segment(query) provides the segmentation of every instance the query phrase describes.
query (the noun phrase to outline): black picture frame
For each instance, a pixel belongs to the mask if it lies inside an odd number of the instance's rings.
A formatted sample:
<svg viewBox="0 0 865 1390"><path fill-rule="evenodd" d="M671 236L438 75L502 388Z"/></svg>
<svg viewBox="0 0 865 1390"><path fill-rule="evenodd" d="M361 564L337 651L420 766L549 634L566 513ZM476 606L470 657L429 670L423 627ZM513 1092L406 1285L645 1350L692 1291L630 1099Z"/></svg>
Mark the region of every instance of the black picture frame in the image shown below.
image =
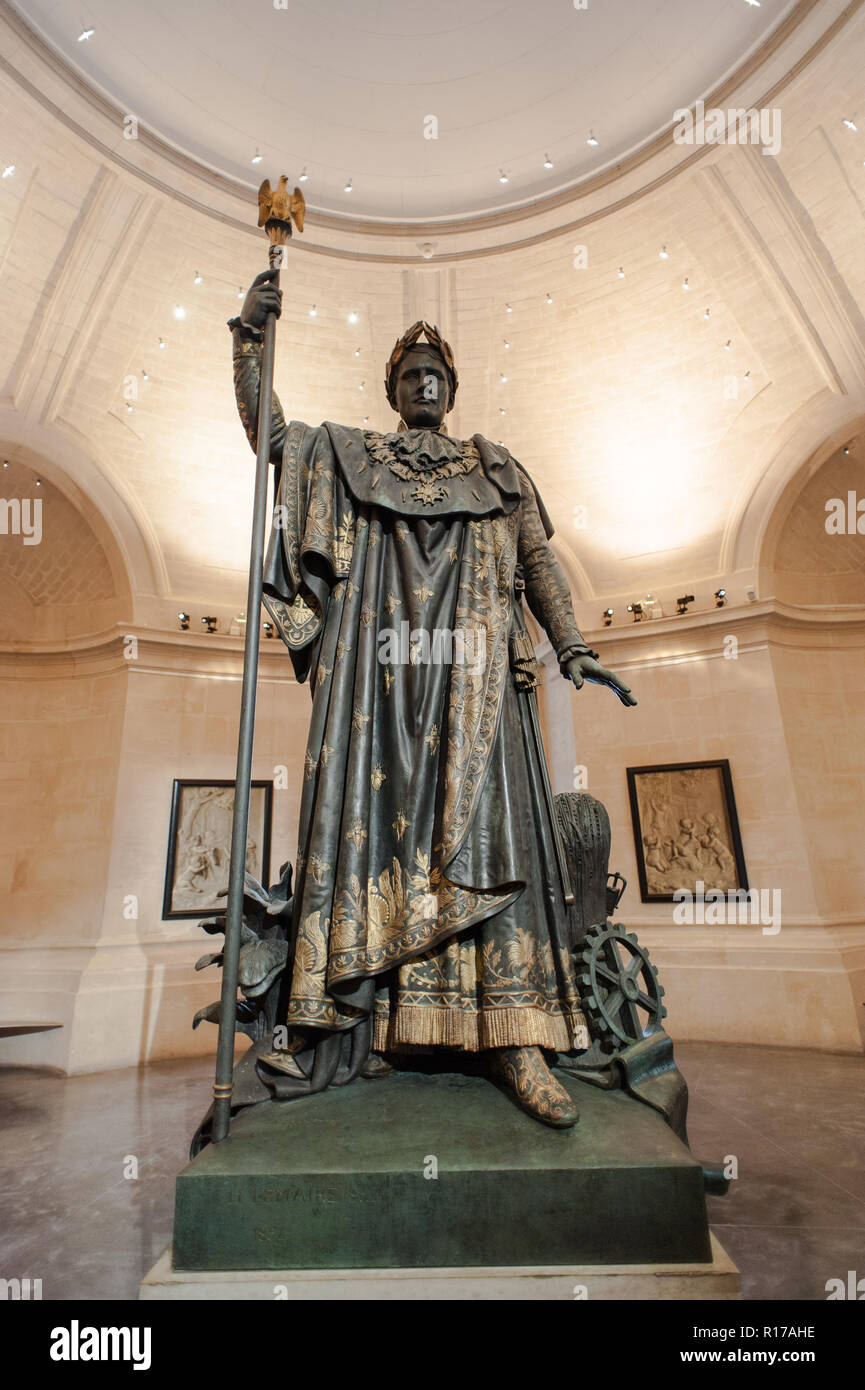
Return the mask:
<svg viewBox="0 0 865 1390"><path fill-rule="evenodd" d="M735 882L728 884L731 890L748 890L749 886L729 759L712 760L639 766L626 768L641 900L645 903L658 902L674 902L673 889L668 892L652 891L648 880L644 841L645 833L640 810L640 779L659 774L701 772L714 771L719 779L728 832L728 849L735 868ZM676 887L686 888L690 886L684 876L683 882ZM695 879L700 878L700 870L694 870Z"/></svg>
<svg viewBox="0 0 865 1390"><path fill-rule="evenodd" d="M234 779L173 779L162 911L162 920L195 919L209 916L225 910L226 899L215 896L200 907L175 907L178 843L182 827L183 797L186 790L192 788L235 789ZM259 873L254 874L265 887L269 886L270 869L273 780L257 779L251 782L250 822L253 817L253 805L256 791L263 791L262 822ZM227 862L230 839L224 845L227 883Z"/></svg>

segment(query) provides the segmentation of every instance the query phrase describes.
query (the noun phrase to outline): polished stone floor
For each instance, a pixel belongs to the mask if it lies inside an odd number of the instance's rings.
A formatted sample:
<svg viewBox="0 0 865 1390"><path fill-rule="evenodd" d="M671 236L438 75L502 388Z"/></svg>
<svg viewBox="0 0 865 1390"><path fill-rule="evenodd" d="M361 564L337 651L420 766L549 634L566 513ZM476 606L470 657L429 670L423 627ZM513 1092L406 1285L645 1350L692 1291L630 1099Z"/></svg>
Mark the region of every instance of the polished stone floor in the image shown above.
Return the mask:
<svg viewBox="0 0 865 1390"><path fill-rule="evenodd" d="M141 1275L149 1269L171 1238L174 1175L184 1165L187 1143L209 1101L210 1061L186 1060L72 1078L21 1068L0 1068L0 1276L41 1278L45 1299L135 1299ZM711 1226L742 1272L745 1298L826 1299L825 1282L854 1270L865 1277L865 1058L788 1050L678 1043L676 1057L692 1091L689 1124L692 1151L700 1158L736 1158L739 1173L727 1198L709 1200Z"/></svg>

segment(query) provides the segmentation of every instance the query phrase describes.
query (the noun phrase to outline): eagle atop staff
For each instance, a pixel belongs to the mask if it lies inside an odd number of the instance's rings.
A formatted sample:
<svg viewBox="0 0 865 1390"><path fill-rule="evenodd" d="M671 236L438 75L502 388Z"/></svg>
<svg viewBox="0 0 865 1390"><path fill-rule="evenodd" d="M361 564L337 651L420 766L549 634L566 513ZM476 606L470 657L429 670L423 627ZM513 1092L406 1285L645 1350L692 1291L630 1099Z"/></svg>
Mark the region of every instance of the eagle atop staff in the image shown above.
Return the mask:
<svg viewBox="0 0 865 1390"><path fill-rule="evenodd" d="M287 229L286 237L291 236L291 221L293 220L299 232L303 231L305 203L301 190L297 187L289 194L288 189L288 177L281 174L276 189L272 189L268 178L261 183L258 193L259 215L258 226L271 231L270 223L276 224Z"/></svg>

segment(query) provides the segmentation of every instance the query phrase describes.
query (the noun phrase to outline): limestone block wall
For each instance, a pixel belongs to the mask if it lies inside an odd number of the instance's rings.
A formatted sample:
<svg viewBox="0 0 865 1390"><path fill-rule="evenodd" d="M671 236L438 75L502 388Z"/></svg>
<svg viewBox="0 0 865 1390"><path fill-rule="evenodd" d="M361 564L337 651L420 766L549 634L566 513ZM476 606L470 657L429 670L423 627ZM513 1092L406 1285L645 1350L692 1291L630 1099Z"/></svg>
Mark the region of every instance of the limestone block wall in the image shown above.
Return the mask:
<svg viewBox="0 0 865 1390"><path fill-rule="evenodd" d="M60 1030L4 1040L3 1060L53 1065L72 1073L134 1064L148 1059L214 1051L217 1030L208 1024L191 1031L193 1013L219 996L219 971L195 973L193 964L212 942L191 919L162 921L162 904L173 778L234 779L242 647L238 638L163 635L161 642L140 632L136 658L125 661L121 636L100 657L104 672L76 674L74 657L53 661L53 680L34 658L18 658L15 671L0 682L0 887L5 907L0 945L3 982L0 1017L63 1023ZM294 683L287 652L265 643L259 692L254 777L288 782L273 797L271 879L286 858L293 861L310 691Z"/></svg>
<svg viewBox="0 0 865 1390"><path fill-rule="evenodd" d="M190 1026L195 1011L219 997L220 973L214 968L195 974L194 961L214 945L192 919L162 921L162 902L173 779L234 779L240 698L241 656L238 639L224 655L202 637L196 646L162 647L144 641L130 674L101 938L103 964L99 976L85 979L77 1006L82 1025L73 1039L71 1070L94 1070L106 1064L106 1038L111 1037L113 1065L130 1065L140 1060L214 1051L217 1029L206 1023L193 1033ZM253 777L287 783L273 791L270 882L275 880L280 863L295 858L299 799L310 701L309 688L295 684L287 651L275 642L266 645L257 708ZM124 916L124 905L131 894L137 901L137 920ZM110 980L110 999L102 993Z"/></svg>
<svg viewBox="0 0 865 1390"><path fill-rule="evenodd" d="M598 686L572 694L552 669L544 695L555 790L570 790L574 765L586 766L589 791L606 803L612 822L611 866L629 881L617 916L651 949L667 993L669 1032L676 1037L861 1051L863 1047L862 967L865 962L865 887L861 866L863 815L861 796L865 636L857 625L827 648L823 626L803 620L791 630L766 603L748 609L715 611L677 631L675 618L590 634L603 662L626 677L640 703L629 711ZM750 887L781 891L781 931L764 933L760 925L694 926L675 924L672 904L641 903L626 773L632 766L729 758ZM725 659L723 637L737 638L737 658ZM832 663L833 675L817 677Z"/></svg>

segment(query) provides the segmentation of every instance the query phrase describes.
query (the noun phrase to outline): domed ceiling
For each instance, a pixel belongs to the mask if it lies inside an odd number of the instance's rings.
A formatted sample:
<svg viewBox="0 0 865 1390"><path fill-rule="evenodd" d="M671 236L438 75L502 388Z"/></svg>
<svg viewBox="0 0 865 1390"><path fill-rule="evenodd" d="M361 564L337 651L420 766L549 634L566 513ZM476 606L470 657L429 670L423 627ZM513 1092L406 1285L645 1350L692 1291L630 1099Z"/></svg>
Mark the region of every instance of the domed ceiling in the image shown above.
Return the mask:
<svg viewBox="0 0 865 1390"><path fill-rule="evenodd" d="M253 6L246 0L88 0L76 7L58 0L19 0L17 11L88 83L171 145L222 173L255 187L263 175L309 173L303 189L311 207L339 214L387 219L428 219L505 208L556 192L614 163L671 124L674 111L708 94L758 46L795 6L792 0L589 0L468 0L265 0Z"/></svg>

